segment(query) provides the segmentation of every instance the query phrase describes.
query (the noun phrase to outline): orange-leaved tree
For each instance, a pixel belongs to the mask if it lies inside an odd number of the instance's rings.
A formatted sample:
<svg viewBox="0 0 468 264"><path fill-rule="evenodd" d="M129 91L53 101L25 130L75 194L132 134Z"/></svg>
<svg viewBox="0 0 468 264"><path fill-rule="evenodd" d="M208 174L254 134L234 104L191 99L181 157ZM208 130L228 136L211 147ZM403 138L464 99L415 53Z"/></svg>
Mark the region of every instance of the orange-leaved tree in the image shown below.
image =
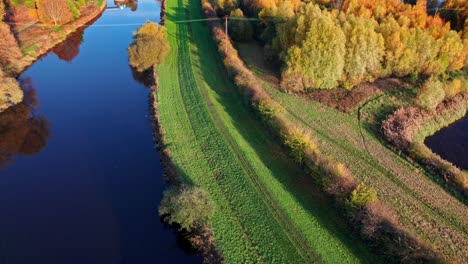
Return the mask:
<svg viewBox="0 0 468 264"><path fill-rule="evenodd" d="M64 24L67 23L73 19L73 15L68 4L66 0L39 0L37 3L38 14L41 21L45 23L54 23L54 25Z"/></svg>

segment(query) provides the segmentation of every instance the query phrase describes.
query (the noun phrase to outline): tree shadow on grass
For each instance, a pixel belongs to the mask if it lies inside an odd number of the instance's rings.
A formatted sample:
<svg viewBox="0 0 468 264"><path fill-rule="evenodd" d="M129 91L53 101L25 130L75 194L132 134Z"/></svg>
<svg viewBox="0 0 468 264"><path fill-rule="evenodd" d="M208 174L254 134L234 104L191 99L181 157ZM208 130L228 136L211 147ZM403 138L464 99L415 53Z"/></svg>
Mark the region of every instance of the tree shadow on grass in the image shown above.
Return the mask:
<svg viewBox="0 0 468 264"><path fill-rule="evenodd" d="M232 82L228 80L226 71L214 43L211 39L211 34L207 26L188 26L192 28L192 38L207 37L202 44L198 43L194 56L199 56L202 67L194 67L203 77L207 84L212 89L223 108L232 120L236 129L254 150L257 155L273 175L304 209L316 218L320 224L341 241L350 250L363 261L373 262L381 260L377 256L372 260L368 251L362 240L351 235L351 230L347 225L345 218L318 187L316 182L302 171L284 152L277 139L269 133L267 128L261 125L254 113L250 111L245 103L246 99L240 94ZM206 106L213 111L217 111L211 103ZM231 137L228 133L224 132L225 137ZM217 73L223 73L220 77Z"/></svg>

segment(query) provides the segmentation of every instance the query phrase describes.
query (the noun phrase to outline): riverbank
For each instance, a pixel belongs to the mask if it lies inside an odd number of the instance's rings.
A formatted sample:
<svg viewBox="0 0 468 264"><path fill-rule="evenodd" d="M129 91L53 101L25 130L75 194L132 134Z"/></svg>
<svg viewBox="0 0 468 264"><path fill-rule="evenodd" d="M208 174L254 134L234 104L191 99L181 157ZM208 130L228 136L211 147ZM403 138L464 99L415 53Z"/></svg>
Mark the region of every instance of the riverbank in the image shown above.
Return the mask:
<svg viewBox="0 0 468 264"><path fill-rule="evenodd" d="M27 52L18 66L16 74L19 75L45 54L46 54L56 46L66 40L69 35L81 27L89 26L94 21L100 17L106 8L107 5L107 1L104 0L96 2L92 2L84 6L80 10L81 16L75 20L56 29L49 25L42 26L40 25L23 33L19 33L18 36L19 45L21 50L27 50Z"/></svg>
<svg viewBox="0 0 468 264"><path fill-rule="evenodd" d="M205 189L210 195L216 207L211 227L215 237L215 242L226 262L310 262L347 263L379 261L368 250L363 243L347 232L341 215L330 209L332 205L317 190L312 180L304 176L300 168L284 153L274 137L264 129L257 119L243 103L244 99L230 80L226 78L224 68L207 26L204 22L186 23L175 23L176 20L201 19L200 2L178 1L167 1L167 13L166 24L171 50L167 63L156 68L159 79L159 86L156 95L160 123L165 135L164 150L169 152L177 173L185 183Z"/></svg>

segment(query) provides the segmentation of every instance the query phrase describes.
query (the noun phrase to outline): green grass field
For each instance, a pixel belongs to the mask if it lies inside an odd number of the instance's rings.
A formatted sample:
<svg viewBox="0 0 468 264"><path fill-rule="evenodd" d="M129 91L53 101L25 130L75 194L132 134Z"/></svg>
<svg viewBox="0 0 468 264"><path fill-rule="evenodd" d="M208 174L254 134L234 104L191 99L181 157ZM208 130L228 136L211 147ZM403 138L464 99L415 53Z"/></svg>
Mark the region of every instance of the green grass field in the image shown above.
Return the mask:
<svg viewBox="0 0 468 264"><path fill-rule="evenodd" d="M346 114L309 99L281 92L276 88L274 83L270 81L273 75L266 65L261 63L263 59L255 43L237 44L241 56L252 71L263 80L263 85L266 91L278 102L286 108L288 118L305 129L311 130L319 140L320 149L337 160L346 164L358 179L377 189L380 199L396 209L399 219L407 229L434 245L437 251L454 260L462 260L466 257L467 233L467 217L468 211L462 198L456 198L435 182L434 178L399 156L385 146L380 137L380 122L388 114L395 110L395 103L401 105L409 102L415 93L413 89L388 92L376 96L361 106L360 110L353 114Z"/></svg>
<svg viewBox="0 0 468 264"><path fill-rule="evenodd" d="M201 187L209 192L215 204L215 213L212 225L218 247L228 263L308 263L312 262L341 263L380 262L368 250L362 242L354 237L347 228L342 216L337 214L322 196L311 180L303 175L302 171L283 153L280 147L243 102L243 98L227 77L207 26L204 22L190 23L176 23L181 20L202 18L199 1L168 0L167 5L167 19L166 24L171 47L171 52L166 63L158 68L159 86L157 94L161 126L165 134L165 146L170 152L179 173L186 182Z"/></svg>

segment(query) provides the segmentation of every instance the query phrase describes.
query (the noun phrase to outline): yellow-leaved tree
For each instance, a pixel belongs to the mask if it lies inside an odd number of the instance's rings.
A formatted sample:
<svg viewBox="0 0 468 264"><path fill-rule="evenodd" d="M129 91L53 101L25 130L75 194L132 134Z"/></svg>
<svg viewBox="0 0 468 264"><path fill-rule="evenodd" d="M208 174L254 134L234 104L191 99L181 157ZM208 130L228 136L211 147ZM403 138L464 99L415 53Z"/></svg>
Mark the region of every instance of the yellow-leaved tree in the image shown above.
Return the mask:
<svg viewBox="0 0 468 264"><path fill-rule="evenodd" d="M346 40L345 35L337 23L335 16L330 12L321 10L318 5L312 4L308 4L302 7L293 19L296 29L294 32L293 43L282 56L286 67L282 74L282 88L288 90L301 90L310 88L327 89L338 87L338 83L342 76L345 63L345 44ZM279 45L288 45L290 34L287 27L279 27L278 36L283 44Z"/></svg>
<svg viewBox="0 0 468 264"><path fill-rule="evenodd" d="M170 50L169 44L167 40L166 31L165 27L156 24L152 22L147 22L134 33L134 42L128 47L129 61L131 66L138 71L142 72L155 65L163 63Z"/></svg>

